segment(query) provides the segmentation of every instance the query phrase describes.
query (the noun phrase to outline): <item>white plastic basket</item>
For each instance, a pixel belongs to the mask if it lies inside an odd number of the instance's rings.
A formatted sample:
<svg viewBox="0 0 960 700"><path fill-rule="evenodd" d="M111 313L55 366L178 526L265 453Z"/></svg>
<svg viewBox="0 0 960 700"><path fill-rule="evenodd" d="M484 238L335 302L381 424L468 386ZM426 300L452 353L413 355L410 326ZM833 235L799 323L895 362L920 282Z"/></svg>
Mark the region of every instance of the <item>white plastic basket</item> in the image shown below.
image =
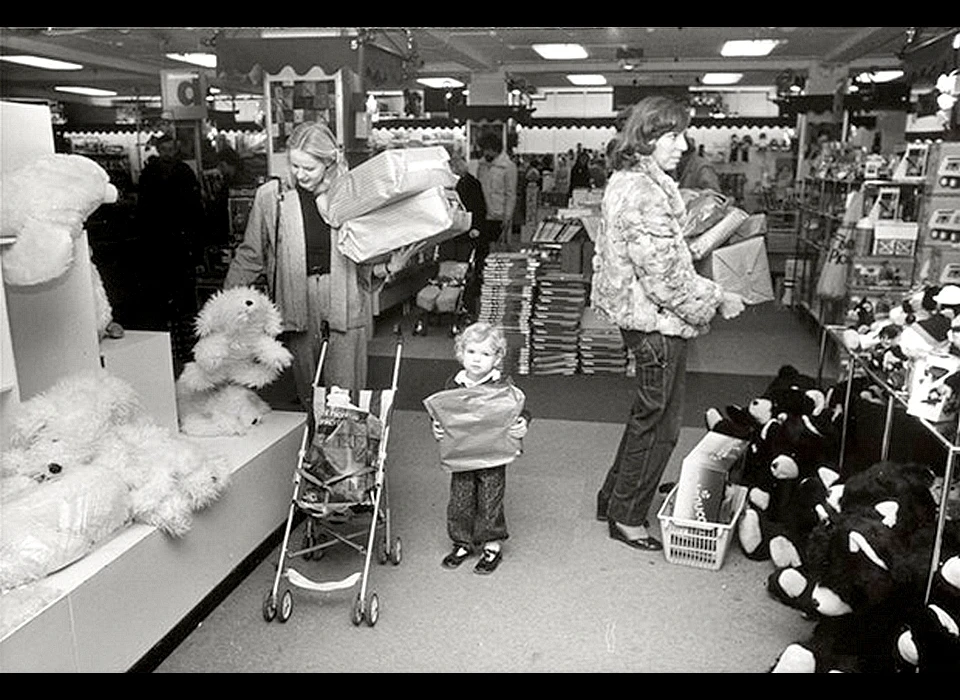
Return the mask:
<svg viewBox="0 0 960 700"><path fill-rule="evenodd" d="M731 488L731 494L725 502L722 511L725 522L716 523L676 518L672 517L678 486L674 487L663 503L658 513L665 554L667 562L712 570L720 570L730 543L730 536L743 512L748 488L734 484Z"/></svg>

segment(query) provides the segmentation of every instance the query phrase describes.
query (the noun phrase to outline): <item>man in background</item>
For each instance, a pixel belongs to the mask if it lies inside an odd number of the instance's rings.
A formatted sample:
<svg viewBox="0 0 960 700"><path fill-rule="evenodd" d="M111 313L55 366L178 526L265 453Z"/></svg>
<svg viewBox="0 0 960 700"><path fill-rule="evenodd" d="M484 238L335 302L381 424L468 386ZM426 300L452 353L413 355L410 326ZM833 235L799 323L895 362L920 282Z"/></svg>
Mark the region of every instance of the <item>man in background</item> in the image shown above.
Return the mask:
<svg viewBox="0 0 960 700"><path fill-rule="evenodd" d="M688 147L683 154L675 172L675 178L680 189L701 190L709 189L719 193L722 193L718 174L710 161L699 153L696 142L690 137L685 135Z"/></svg>
<svg viewBox="0 0 960 700"><path fill-rule="evenodd" d="M517 197L518 168L504 150L501 136L493 132L484 132L478 137L477 146L480 151L480 159L473 164L474 174L481 184L487 209L485 222L481 228L477 242L475 261L476 271L482 274L484 264L492 243L499 240L508 241L512 230Z"/></svg>

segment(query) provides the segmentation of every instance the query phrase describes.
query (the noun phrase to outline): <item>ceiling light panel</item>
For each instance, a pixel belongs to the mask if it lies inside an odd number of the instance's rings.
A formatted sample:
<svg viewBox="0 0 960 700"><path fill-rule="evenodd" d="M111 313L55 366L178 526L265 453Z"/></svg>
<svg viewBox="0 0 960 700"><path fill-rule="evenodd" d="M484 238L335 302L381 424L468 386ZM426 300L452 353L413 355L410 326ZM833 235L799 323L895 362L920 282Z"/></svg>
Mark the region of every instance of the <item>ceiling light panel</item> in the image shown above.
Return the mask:
<svg viewBox="0 0 960 700"><path fill-rule="evenodd" d="M206 53L167 53L166 57L170 59L206 68L216 68L217 64L217 59L216 54Z"/></svg>
<svg viewBox="0 0 960 700"><path fill-rule="evenodd" d="M60 92L89 96L100 97L112 97L117 95L118 93L114 91L82 86L57 86L53 89Z"/></svg>
<svg viewBox="0 0 960 700"><path fill-rule="evenodd" d="M569 81L574 85L581 86L601 86L607 84L607 80L603 75L597 74L571 74L566 76Z"/></svg>
<svg viewBox="0 0 960 700"><path fill-rule="evenodd" d="M705 85L731 85L739 83L743 77L743 73L707 73L701 78L701 83Z"/></svg>
<svg viewBox="0 0 960 700"><path fill-rule="evenodd" d="M447 89L464 87L464 83L456 79L445 77L439 78L421 78L417 79L417 82L427 87L441 89Z"/></svg>
<svg viewBox="0 0 960 700"><path fill-rule="evenodd" d="M61 71L68 70L81 70L83 65L71 62L61 61L40 56L28 55L5 55L0 57L0 60L36 68Z"/></svg>
<svg viewBox="0 0 960 700"><path fill-rule="evenodd" d="M579 44L568 43L564 44L533 44L532 47L542 58L549 60L579 60L588 58L588 53L584 47Z"/></svg>
<svg viewBox="0 0 960 700"><path fill-rule="evenodd" d="M721 55L725 57L756 57L769 55L783 41L775 39L759 39L755 40L733 40L725 42L721 50Z"/></svg>

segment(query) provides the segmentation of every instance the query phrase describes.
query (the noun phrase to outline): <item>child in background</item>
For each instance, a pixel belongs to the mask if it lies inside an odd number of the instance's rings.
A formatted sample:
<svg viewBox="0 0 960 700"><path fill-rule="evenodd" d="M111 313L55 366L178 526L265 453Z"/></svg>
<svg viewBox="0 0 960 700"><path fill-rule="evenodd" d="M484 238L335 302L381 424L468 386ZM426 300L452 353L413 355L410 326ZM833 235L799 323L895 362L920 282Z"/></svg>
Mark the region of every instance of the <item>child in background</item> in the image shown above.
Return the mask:
<svg viewBox="0 0 960 700"><path fill-rule="evenodd" d="M491 467L451 472L450 496L447 509L447 532L453 542L453 549L442 561L442 567L449 569L457 568L480 547L481 556L473 571L479 574L494 573L502 558L501 542L508 538L504 509L506 464ZM445 382L444 390L482 386L497 387L512 384L512 380L502 372L502 362L506 352L506 341L501 330L486 323L478 322L467 327L455 340L455 356L463 367ZM520 440L526 435L531 414L524 406L516 420L508 429L508 436ZM433 435L438 442L444 439L444 427L436 420L432 420Z"/></svg>

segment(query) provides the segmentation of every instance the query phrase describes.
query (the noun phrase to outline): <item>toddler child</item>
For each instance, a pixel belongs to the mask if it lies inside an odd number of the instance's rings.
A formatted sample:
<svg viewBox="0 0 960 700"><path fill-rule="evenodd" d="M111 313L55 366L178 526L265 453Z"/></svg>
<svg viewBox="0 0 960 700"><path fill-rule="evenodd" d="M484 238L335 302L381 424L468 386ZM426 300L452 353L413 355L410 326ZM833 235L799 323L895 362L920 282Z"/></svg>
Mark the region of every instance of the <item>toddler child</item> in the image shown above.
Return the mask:
<svg viewBox="0 0 960 700"><path fill-rule="evenodd" d="M506 341L501 329L478 321L464 329L455 339L455 355L462 368L445 382L444 390L424 400L433 420L432 427L435 439L440 442L466 439L474 445L464 461L442 463L451 473L450 494L447 510L447 532L453 543L452 551L442 559L442 567L456 569L479 548L481 556L473 571L479 574L493 574L502 559L501 541L508 539L504 510L506 465L520 453L519 442L527 433L530 415L524 404L522 392L514 386L511 378L503 373L502 362L506 352ZM433 401L460 389L489 388L489 402L485 392L469 392L473 400L448 402L440 409ZM503 424L504 409L509 417L515 415L511 423ZM477 444L490 446L486 454L475 448ZM491 416L498 411L500 418ZM463 413L464 406L470 413Z"/></svg>

